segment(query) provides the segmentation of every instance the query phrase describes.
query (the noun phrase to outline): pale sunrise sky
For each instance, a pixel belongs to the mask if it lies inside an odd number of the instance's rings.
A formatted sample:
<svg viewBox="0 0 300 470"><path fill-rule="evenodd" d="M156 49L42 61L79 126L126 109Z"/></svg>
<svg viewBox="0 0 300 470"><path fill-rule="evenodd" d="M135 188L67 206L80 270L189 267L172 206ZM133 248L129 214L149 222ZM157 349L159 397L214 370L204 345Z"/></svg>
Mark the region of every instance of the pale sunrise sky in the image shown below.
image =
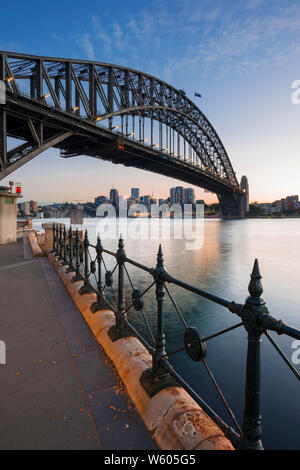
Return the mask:
<svg viewBox="0 0 300 470"><path fill-rule="evenodd" d="M149 73L168 82L177 88L184 88L187 94L201 109L216 129L226 149L239 180L243 174L248 176L250 188L250 201L272 201L290 194L300 194L300 104L292 104L292 82L300 79L300 1L274 0L166 0L142 2L116 0L112 3L105 1L53 0L50 5L33 0L29 2L16 0L12 3L4 2L1 7L0 49L39 55L95 60L123 65ZM141 187L141 194L152 194L156 197L167 197L171 186L187 184L151 173L115 165L83 156L68 160L60 159L57 150L50 149L2 181L1 185L12 179L23 183L24 200L33 199L39 202L89 200L100 194L107 194L113 185L124 195L130 195L130 187ZM196 197L212 201L216 198L196 187ZM202 93L202 98L194 98L194 91Z"/></svg>

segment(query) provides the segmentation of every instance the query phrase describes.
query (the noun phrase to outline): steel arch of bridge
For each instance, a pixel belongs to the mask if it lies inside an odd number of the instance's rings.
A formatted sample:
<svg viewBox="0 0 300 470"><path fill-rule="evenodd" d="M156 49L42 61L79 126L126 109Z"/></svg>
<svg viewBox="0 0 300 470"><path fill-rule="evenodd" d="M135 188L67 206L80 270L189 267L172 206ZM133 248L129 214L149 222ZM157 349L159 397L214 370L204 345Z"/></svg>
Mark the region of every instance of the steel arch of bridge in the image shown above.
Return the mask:
<svg viewBox="0 0 300 470"><path fill-rule="evenodd" d="M6 103L0 106L0 180L51 146L60 148L63 156L68 157L83 154L149 170L186 181L217 193L224 213L237 216L241 209L239 199L243 192L239 185L224 146L213 127L201 111L183 92L152 76L138 71L115 65L81 60L44 57L0 51L0 78L6 85ZM12 149L7 149L7 137L22 139L23 143ZM145 128L149 136L147 144L145 136Z"/></svg>

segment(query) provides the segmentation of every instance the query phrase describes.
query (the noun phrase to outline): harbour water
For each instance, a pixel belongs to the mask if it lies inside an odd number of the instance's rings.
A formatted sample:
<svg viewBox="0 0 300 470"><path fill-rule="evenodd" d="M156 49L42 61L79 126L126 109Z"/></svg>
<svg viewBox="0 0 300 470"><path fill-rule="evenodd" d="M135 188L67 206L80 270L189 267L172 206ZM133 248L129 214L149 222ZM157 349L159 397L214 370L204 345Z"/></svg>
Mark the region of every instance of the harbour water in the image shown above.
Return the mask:
<svg viewBox="0 0 300 470"><path fill-rule="evenodd" d="M155 267L158 245L162 244L166 270L175 277L201 288L227 300L243 303L248 293L247 289L254 260L258 258L263 279L264 297L271 314L300 329L300 300L299 291L300 269L300 219L259 219L231 220L207 219L204 223L204 239L197 249L186 250L186 239L126 239L125 244L127 256L149 267ZM298 424L300 419L299 382L264 336L262 344L262 408L263 442L266 449L300 449L300 437ZM247 346L247 335L242 327L207 342L207 362L238 420L242 422ZM224 308L174 286L168 287L189 326L196 326L205 337L239 322L239 318ZM192 361L184 351L170 357L170 361L181 374L222 418L231 424L230 419L203 365ZM184 328L166 295L164 306L164 322L168 353L183 345ZM135 288L143 291L151 282L152 277L130 266L128 270ZM153 287L145 296L145 312L155 334L155 292ZM295 350L292 346L294 339L272 334L290 360ZM83 227L88 229L90 242L95 244L99 219L85 219ZM129 319L147 335L144 322L140 313L130 312ZM117 240L106 240L102 241L105 248L115 251L117 247ZM113 268L116 261L105 257L108 268ZM40 228L43 222L50 221L35 219L34 228ZM131 290L128 283L126 301L129 306ZM58 219L56 221L68 224L68 220ZM294 365L299 371L300 365Z"/></svg>

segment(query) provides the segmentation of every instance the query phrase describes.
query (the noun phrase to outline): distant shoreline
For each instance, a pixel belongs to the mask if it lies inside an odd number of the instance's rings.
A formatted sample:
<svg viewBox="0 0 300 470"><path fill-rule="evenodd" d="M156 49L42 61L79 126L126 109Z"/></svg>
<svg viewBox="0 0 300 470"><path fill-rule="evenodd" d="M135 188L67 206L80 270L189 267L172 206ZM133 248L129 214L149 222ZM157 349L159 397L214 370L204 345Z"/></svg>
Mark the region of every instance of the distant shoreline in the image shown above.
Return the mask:
<svg viewBox="0 0 300 470"><path fill-rule="evenodd" d="M300 218L300 214L296 215L282 215L278 216L266 215L256 216L244 217L247 219L277 219L275 220L282 219L287 219L296 218Z"/></svg>

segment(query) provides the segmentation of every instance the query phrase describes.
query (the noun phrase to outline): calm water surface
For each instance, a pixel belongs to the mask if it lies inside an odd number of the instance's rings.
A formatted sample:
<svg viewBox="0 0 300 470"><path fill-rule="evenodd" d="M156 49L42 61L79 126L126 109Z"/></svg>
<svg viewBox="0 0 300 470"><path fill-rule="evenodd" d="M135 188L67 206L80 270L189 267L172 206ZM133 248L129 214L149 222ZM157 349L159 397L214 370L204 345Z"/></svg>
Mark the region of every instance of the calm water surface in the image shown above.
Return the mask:
<svg viewBox="0 0 300 470"><path fill-rule="evenodd" d="M167 271L178 278L231 301L244 302L254 259L258 258L263 279L264 295L270 313L300 329L300 298L299 291L300 269L300 219L222 220L211 219L204 222L204 243L201 249L190 251L185 249L185 240L126 240L126 255L150 267L155 267L157 249L161 241ZM300 448L299 422L300 418L299 383L266 338L262 340L262 398L263 440L265 448ZM244 329L240 328L212 340L207 343L207 361L240 423L242 420L247 343ZM227 310L208 301L171 285L169 287L189 326L196 326L206 336L237 323L239 319ZM170 357L172 363L181 374L212 407L230 424L230 420L203 366L190 360L184 351ZM183 326L166 296L165 306L165 328L168 352L183 345ZM129 272L135 287L144 290L151 282L152 277L129 266ZM155 308L154 289L145 295L145 310L155 333ZM290 346L294 340L272 333L289 359L294 351ZM91 243L95 243L99 219L85 219L84 228L88 229ZM132 312L129 316L131 321L147 334L140 314ZM117 250L117 240L105 240L102 245L108 249ZM34 226L40 228L43 221L35 219ZM113 261L106 257L107 264L110 268L114 267ZM127 292L127 302L130 302L130 288Z"/></svg>

